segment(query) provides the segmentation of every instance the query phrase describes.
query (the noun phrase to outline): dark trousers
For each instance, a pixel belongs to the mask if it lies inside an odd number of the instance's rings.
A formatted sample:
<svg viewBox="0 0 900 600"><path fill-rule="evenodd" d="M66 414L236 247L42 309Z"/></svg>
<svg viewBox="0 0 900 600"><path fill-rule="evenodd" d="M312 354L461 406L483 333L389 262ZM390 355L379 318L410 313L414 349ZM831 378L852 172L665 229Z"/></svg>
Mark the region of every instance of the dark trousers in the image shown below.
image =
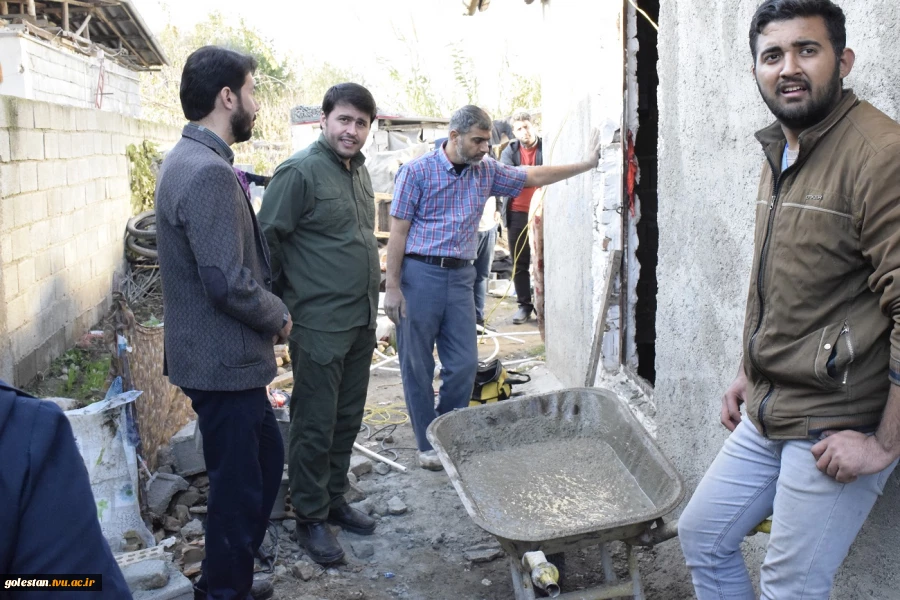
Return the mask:
<svg viewBox="0 0 900 600"><path fill-rule="evenodd" d="M514 275L513 280L519 306L529 309L533 309L530 276L529 272L531 259L531 252L528 231L526 227L528 223L528 213L516 211L509 211L508 240L514 263Z"/></svg>
<svg viewBox="0 0 900 600"><path fill-rule="evenodd" d="M353 444L359 431L365 407L371 361L376 342L374 330L364 326L341 332L322 332L295 327L290 344L294 381L290 405L289 454L288 466L292 504L299 522L323 521L327 518L329 510L345 503L344 495L350 487L347 478Z"/></svg>
<svg viewBox="0 0 900 600"><path fill-rule="evenodd" d="M202 435L204 456L209 478L208 510L206 528L206 556L202 564L202 576L196 587L206 590L208 600L246 599L252 586L255 555L263 540L282 477L284 462L283 442L265 387L248 390L228 392L183 389L198 416L198 426Z"/></svg>

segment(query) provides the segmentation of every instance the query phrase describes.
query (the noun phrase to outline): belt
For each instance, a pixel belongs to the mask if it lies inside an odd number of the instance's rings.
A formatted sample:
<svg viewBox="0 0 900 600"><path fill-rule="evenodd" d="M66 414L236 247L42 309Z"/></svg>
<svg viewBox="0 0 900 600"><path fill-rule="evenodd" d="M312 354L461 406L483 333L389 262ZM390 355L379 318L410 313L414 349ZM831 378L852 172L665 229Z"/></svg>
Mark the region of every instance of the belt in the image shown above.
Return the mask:
<svg viewBox="0 0 900 600"><path fill-rule="evenodd" d="M414 254L407 254L406 257L415 260L429 264L439 266L443 268L456 269L474 265L474 260L468 260L451 257L443 257L429 256Z"/></svg>

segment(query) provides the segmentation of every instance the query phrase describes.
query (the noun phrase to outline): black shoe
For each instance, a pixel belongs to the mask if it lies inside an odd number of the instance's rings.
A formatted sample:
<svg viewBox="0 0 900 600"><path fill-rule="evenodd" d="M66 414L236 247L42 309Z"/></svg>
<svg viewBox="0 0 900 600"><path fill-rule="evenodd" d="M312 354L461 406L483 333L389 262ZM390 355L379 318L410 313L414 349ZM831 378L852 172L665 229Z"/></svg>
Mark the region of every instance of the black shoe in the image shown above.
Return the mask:
<svg viewBox="0 0 900 600"><path fill-rule="evenodd" d="M264 580L254 580L251 588L249 600L269 600L273 598L274 594L274 587L270 580ZM194 600L207 600L207 592L202 588L194 585Z"/></svg>
<svg viewBox="0 0 900 600"><path fill-rule="evenodd" d="M340 526L346 531L360 535L372 535L376 528L376 521L369 516L345 504L338 507L330 509L327 522Z"/></svg>
<svg viewBox="0 0 900 600"><path fill-rule="evenodd" d="M294 536L296 541L306 550L312 560L321 565L327 565L340 561L344 556L344 552L329 525L324 522L312 522L310 523L298 523Z"/></svg>
<svg viewBox="0 0 900 600"><path fill-rule="evenodd" d="M520 306L518 310L514 315L512 320L513 324L523 324L530 320L533 309L534 308L530 307Z"/></svg>
<svg viewBox="0 0 900 600"><path fill-rule="evenodd" d="M274 597L274 586L270 580L266 579L261 579L257 580L254 580L251 588L250 597L253 600L268 600Z"/></svg>

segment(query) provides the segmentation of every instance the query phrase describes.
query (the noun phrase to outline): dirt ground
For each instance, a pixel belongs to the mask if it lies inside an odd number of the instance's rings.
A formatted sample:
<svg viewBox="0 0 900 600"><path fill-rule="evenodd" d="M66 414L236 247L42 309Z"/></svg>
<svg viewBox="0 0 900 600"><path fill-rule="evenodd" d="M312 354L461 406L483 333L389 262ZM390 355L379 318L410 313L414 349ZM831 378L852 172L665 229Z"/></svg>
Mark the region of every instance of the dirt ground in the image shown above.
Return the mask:
<svg viewBox="0 0 900 600"><path fill-rule="evenodd" d="M504 599L514 598L507 555L502 554L487 562L473 563L464 556L468 550L500 548L495 539L472 522L445 473L422 470L415 465L414 437L408 421L391 432L392 442L384 445L396 449L397 461L410 468L407 473L373 471L359 477L358 486L368 496L364 504L378 520L378 528L373 536L360 536L340 531L337 536L347 554L344 563L325 570L311 562L291 539L282 522L277 524L278 552L275 568L276 597L285 600L403 599L408 600ZM639 551L641 568L647 600L679 600L693 597L684 575L679 552L666 551L668 557L658 560L659 549ZM595 547L567 554L562 592L574 591L602 582L599 553ZM397 407L404 402L399 373L380 369L372 372L367 405L374 408ZM526 358L543 359L543 346L539 335L522 335L519 342L503 338L498 356L505 362ZM535 321L517 327L511 323L516 302L488 297L488 311L500 303L487 322L503 333L537 332ZM540 362L523 363L522 367L535 375L533 382L515 388L526 393L542 386ZM382 443L374 440L378 425L360 433L358 443L376 450ZM627 574L622 547L613 546L616 571L623 576ZM390 516L387 502L396 497L408 508L404 514ZM483 360L494 351L494 343L489 341L479 347Z"/></svg>

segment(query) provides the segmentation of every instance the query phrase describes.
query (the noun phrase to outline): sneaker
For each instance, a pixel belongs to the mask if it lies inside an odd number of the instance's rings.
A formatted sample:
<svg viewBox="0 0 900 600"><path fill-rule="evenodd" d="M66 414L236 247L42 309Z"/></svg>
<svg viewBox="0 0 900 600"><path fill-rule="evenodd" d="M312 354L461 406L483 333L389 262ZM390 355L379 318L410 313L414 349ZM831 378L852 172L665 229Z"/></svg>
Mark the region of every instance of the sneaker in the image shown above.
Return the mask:
<svg viewBox="0 0 900 600"><path fill-rule="evenodd" d="M533 311L533 307L528 307L520 306L518 310L513 317L512 322L517 325L525 323L530 320Z"/></svg>
<svg viewBox="0 0 900 600"><path fill-rule="evenodd" d="M435 471L443 470L443 466L435 450L430 450L423 452L418 452L418 460L419 466L425 469Z"/></svg>

